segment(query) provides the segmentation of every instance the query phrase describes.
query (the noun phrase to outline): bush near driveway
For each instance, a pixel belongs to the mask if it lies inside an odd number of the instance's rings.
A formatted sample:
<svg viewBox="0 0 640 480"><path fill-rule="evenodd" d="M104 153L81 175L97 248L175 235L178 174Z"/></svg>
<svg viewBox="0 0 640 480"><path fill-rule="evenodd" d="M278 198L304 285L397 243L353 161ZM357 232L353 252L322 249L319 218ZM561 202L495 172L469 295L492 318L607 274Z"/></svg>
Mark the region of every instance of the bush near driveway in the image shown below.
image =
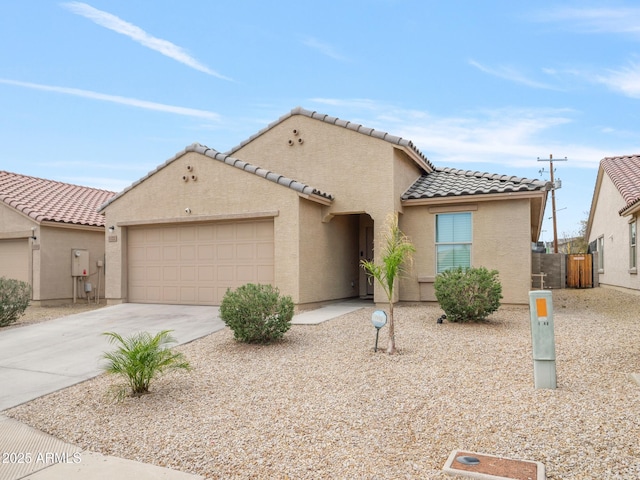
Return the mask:
<svg viewBox="0 0 640 480"><path fill-rule="evenodd" d="M31 288L28 283L14 279L9 279L5 277L0 277L0 327L7 326L17 321L23 314L29 305L31 296Z"/></svg>
<svg viewBox="0 0 640 480"><path fill-rule="evenodd" d="M229 328L233 331L235 339L246 343L268 343L281 338L290 329L294 311L294 305L290 296L281 296L278 289L268 284L253 284L249 283L240 287L234 291L227 290L220 306L220 317Z"/></svg>

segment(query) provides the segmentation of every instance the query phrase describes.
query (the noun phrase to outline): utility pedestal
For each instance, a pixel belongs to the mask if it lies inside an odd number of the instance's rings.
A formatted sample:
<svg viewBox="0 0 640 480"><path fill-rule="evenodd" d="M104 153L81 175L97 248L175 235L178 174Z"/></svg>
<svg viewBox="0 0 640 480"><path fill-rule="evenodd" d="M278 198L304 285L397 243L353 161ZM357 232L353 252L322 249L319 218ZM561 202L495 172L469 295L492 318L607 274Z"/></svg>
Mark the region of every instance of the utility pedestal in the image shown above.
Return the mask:
<svg viewBox="0 0 640 480"><path fill-rule="evenodd" d="M534 369L534 383L536 389L542 388L555 389L557 385L556 376L556 363L554 329L553 313L552 292L547 290L529 291L530 303L531 325L532 345Z"/></svg>

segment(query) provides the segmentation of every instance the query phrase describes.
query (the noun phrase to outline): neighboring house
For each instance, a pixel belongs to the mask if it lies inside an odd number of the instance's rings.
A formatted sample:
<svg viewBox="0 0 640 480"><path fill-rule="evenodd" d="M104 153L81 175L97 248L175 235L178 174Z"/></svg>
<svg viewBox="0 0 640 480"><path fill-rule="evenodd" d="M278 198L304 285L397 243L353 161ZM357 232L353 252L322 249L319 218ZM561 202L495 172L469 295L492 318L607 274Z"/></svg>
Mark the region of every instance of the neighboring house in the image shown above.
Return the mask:
<svg viewBox="0 0 640 480"><path fill-rule="evenodd" d="M225 154L196 143L188 147L105 203L100 209L110 230L106 244L107 272L107 298L110 303L129 302L218 305L227 290L249 282L272 283L300 305L375 294L375 301L384 301L383 292L370 283L359 262L380 254L387 217L399 213L399 224L417 249L408 277L399 283L398 298L404 301L435 301L433 283L437 273L453 266L483 266L500 271L505 303L527 303L531 280L531 242L538 240L547 196L548 183L516 177L435 167L410 141L337 118L296 108Z"/></svg>
<svg viewBox="0 0 640 480"><path fill-rule="evenodd" d="M0 171L0 276L17 279L29 283L32 287L32 304L43 305L70 302L74 297L74 288L77 299L85 297L85 284L92 284L91 296L95 296L95 289L100 285L102 297L104 290L104 270L98 267L98 261L104 262L105 239L104 226L104 217L97 212L98 207L113 196L114 192L73 185L4 171ZM72 263L83 268L76 279L72 278Z"/></svg>
<svg viewBox="0 0 640 480"><path fill-rule="evenodd" d="M601 160L596 181L587 228L587 236L590 246L590 250L598 252L597 263L593 268L599 270L599 284L635 289L640 289L640 281L638 277L637 242L637 221L640 210L640 155L608 157Z"/></svg>
<svg viewBox="0 0 640 480"><path fill-rule="evenodd" d="M558 253L571 254L586 253L586 241L584 237L577 236L571 237L558 238L557 243L558 249ZM546 253L552 253L554 246L553 241L548 241L550 242L546 242L545 249Z"/></svg>

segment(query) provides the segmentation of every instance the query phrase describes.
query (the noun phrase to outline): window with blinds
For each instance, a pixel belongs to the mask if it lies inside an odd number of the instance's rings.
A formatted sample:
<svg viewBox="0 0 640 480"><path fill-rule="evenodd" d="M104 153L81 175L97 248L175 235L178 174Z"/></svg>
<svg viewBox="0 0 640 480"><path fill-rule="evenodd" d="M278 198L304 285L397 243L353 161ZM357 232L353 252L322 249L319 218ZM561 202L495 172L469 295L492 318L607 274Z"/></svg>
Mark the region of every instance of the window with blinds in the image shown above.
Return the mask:
<svg viewBox="0 0 640 480"><path fill-rule="evenodd" d="M468 268L471 266L471 251L472 237L471 212L463 212L465 213L436 214L436 244L437 266L437 274L450 269L459 267Z"/></svg>

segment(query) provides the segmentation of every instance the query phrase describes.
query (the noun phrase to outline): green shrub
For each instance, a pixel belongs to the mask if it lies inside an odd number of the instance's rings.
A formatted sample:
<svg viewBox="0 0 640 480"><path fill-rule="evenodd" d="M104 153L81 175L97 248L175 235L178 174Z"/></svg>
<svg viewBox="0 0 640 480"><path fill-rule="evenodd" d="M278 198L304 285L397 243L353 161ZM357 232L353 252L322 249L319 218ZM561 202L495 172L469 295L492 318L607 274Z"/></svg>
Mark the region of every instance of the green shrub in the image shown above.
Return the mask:
<svg viewBox="0 0 640 480"><path fill-rule="evenodd" d="M455 322L478 321L484 319L499 308L502 297L502 290L498 275L499 271L494 270L490 271L484 267L464 269L458 266L458 268L445 271L437 276L434 284L436 297L448 320Z"/></svg>
<svg viewBox="0 0 640 480"><path fill-rule="evenodd" d="M108 361L104 369L107 373L119 375L125 378L127 384L116 389L116 396L121 399L129 393L133 396L139 396L149 392L149 385L152 380L167 370L180 369L190 370L190 366L182 354L174 352L167 345L177 342L170 334L171 330L163 330L154 336L146 332L141 332L125 337L113 332L107 332L102 335L109 337L109 342L119 346L115 351L106 353L102 357Z"/></svg>
<svg viewBox="0 0 640 480"><path fill-rule="evenodd" d="M30 304L31 292L31 288L29 284L22 281L0 277L0 328L16 322Z"/></svg>
<svg viewBox="0 0 640 480"><path fill-rule="evenodd" d="M281 297L277 288L267 284L246 284L233 291L227 290L220 307L220 317L233 332L236 340L248 343L267 343L281 338L290 328L294 310L294 305L290 296Z"/></svg>

